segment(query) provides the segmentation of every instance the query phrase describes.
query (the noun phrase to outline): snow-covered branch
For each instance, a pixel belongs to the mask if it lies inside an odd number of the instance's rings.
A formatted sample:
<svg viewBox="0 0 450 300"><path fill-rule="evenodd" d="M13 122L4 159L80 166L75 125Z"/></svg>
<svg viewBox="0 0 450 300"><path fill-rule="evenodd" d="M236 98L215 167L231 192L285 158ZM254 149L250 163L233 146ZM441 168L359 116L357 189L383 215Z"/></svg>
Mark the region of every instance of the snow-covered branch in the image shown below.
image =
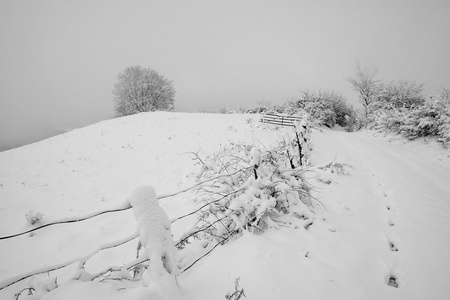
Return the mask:
<svg viewBox="0 0 450 300"><path fill-rule="evenodd" d="M35 275L46 273L60 269L64 268L75 263L79 263L79 269L83 268L84 264L93 256L99 252L107 249L119 246L139 237L138 233L133 233L133 234L119 240L113 242L109 242L101 245L86 255L79 257L71 259L67 261L40 268L26 273L20 274L0 282L0 290L1 290L16 283Z"/></svg>

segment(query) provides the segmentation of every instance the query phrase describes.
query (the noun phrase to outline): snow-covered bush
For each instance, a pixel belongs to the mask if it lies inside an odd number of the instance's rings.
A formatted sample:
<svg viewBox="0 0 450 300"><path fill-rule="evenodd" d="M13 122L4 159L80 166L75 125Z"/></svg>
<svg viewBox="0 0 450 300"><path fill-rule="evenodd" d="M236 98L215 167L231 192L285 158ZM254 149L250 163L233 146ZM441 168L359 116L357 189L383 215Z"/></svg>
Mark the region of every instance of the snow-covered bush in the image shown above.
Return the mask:
<svg viewBox="0 0 450 300"><path fill-rule="evenodd" d="M437 121L438 133L437 132L438 140L446 146L450 145L450 90L444 90L437 98L435 102L433 102L437 113L436 117Z"/></svg>
<svg viewBox="0 0 450 300"><path fill-rule="evenodd" d="M362 128L362 120L352 106L348 104L342 96L333 91L319 91L317 92L302 91L300 96L292 100L288 100L280 105L273 104L268 102L261 102L253 108L241 109L237 112L242 113L258 114L269 113L291 115L299 115L308 114L310 117L310 121L313 126L322 125L330 127L337 125L345 127L347 131L353 131Z"/></svg>
<svg viewBox="0 0 450 300"><path fill-rule="evenodd" d="M310 192L310 187L304 178L305 170L299 162L303 160L303 167L309 159L306 151L301 158L298 154L296 145L285 139L290 134L285 134L278 145L271 149L249 145L231 143L212 155L202 158L195 153L195 159L200 168L199 172L195 175L197 180L205 183L200 185L195 189L196 201L202 207L198 212L197 222L193 228L184 234L176 245L181 250L191 239L215 240L219 243L225 243L231 237L246 231L258 234L263 232L269 228L276 228L280 226L287 226L307 228L312 224L313 217ZM291 133L290 137L295 136L294 140L303 139L305 149L309 147L308 125L299 123L298 128Z"/></svg>
<svg viewBox="0 0 450 300"><path fill-rule="evenodd" d="M377 108L383 107L404 108L409 108L421 106L425 102L425 98L422 93L424 85L422 84L416 84L414 81L402 80L401 80L387 84L381 84L375 97L374 96L374 100L370 105L372 109Z"/></svg>
<svg viewBox="0 0 450 300"><path fill-rule="evenodd" d="M267 113L285 113L283 106L276 105L266 101L260 101L256 106L249 108L241 108L237 111L240 113L256 114Z"/></svg>
<svg viewBox="0 0 450 300"><path fill-rule="evenodd" d="M333 91L319 91L316 92L303 91L300 97L292 101L289 101L283 106L285 113L294 114L298 114L300 110L307 113L317 125L324 125L330 127L337 125L344 127L349 131L360 129L355 126L357 115L353 108L349 105L346 102L342 96Z"/></svg>
<svg viewBox="0 0 450 300"><path fill-rule="evenodd" d="M414 139L427 136L436 136L446 147L450 141L450 101L448 93L443 93L436 97L430 97L421 104L417 105L398 107L394 105L387 104L373 103L372 111L368 118L368 128L378 131L392 132L400 134L409 139Z"/></svg>

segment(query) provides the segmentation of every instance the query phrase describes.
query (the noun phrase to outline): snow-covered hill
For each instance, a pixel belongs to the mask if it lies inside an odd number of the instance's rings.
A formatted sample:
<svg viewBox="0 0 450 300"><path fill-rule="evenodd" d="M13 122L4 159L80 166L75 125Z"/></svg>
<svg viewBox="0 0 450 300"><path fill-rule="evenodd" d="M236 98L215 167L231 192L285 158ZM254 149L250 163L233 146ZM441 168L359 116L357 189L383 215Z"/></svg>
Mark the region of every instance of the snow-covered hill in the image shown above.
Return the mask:
<svg viewBox="0 0 450 300"><path fill-rule="evenodd" d="M449 281L450 249L450 152L433 143L410 142L373 136L365 132L350 133L327 130L313 130L312 165L335 161L349 165L346 175L322 172L308 180L315 186L314 194L323 205L314 202L316 218L314 224L307 229L282 228L269 230L260 236L246 233L240 238L217 248L193 267L178 277L179 290L167 297L175 299L222 299L226 293L234 291L237 277L248 299L446 299L450 293ZM210 154L231 143L270 145L278 140L278 132L258 123L258 116L242 115L191 114L158 112L142 114L106 121L34 144L0 153L0 238L32 228L25 216L31 209L43 214L42 224L58 220L84 216L91 213L121 206L136 185L151 184L159 195L175 193L195 183L192 173L198 170L189 151ZM30 234L0 240L0 284L19 275L86 255L102 244L121 239L136 232L136 223L132 210L102 215L82 222L51 226ZM120 281L87 282L70 280L74 273L76 265L54 272L60 286L41 299L165 299L160 290L149 290L138 284L123 286ZM96 254L85 266L93 273L113 265L122 266L136 257L136 241ZM159 200L160 204L171 219L189 212L196 207L193 193L185 193ZM14 294L31 285L27 279L0 291L0 299L14 299ZM189 219L172 224L172 231L175 240L190 227ZM25 290L18 299L32 299Z"/></svg>

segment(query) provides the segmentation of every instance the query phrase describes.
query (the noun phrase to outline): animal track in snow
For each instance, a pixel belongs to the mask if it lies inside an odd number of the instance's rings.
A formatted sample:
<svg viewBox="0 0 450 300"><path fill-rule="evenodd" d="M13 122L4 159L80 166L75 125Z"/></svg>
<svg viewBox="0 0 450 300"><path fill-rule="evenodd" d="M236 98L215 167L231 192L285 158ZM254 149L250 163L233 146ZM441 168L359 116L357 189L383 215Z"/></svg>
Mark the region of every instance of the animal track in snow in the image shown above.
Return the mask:
<svg viewBox="0 0 450 300"><path fill-rule="evenodd" d="M393 287L398 288L397 278L393 275L391 275L391 277L390 275L387 283L388 285Z"/></svg>
<svg viewBox="0 0 450 300"><path fill-rule="evenodd" d="M390 243L389 241L389 246L391 251L397 252L398 250L398 249L395 244L391 241Z"/></svg>
<svg viewBox="0 0 450 300"><path fill-rule="evenodd" d="M355 213L346 205L339 204L341 207L343 211L346 215L351 216L355 215Z"/></svg>
<svg viewBox="0 0 450 300"><path fill-rule="evenodd" d="M387 219L386 226L383 231L388 232L387 238L387 242L389 249L395 256L392 256L390 260L392 262L396 261L399 257L399 249L396 242L392 237L392 235L395 231L396 222L397 220L396 216L397 216L395 204L392 197L393 193L389 185L383 180L382 176L375 172L374 170L369 169L367 170L375 180L376 187L379 191L379 198L386 208L387 211L386 214ZM398 278L395 274L394 276L391 271L385 279L386 283L390 286L395 288L399 288Z"/></svg>

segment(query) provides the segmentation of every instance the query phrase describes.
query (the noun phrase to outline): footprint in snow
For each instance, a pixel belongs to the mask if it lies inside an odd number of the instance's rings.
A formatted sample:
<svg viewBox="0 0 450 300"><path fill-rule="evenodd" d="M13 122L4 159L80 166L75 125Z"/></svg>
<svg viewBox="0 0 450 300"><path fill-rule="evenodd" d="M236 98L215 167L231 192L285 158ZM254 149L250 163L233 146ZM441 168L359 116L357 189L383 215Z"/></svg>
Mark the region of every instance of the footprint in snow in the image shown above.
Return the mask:
<svg viewBox="0 0 450 300"><path fill-rule="evenodd" d="M389 242L389 246L391 251L397 252L398 250L398 249L393 242Z"/></svg>
<svg viewBox="0 0 450 300"><path fill-rule="evenodd" d="M387 213L387 224L391 227L397 226L398 225L397 215L394 209L391 209L391 211Z"/></svg>
<svg viewBox="0 0 450 300"><path fill-rule="evenodd" d="M336 227L331 225L329 227L328 225L328 230L331 232L336 232Z"/></svg>
<svg viewBox="0 0 450 300"><path fill-rule="evenodd" d="M343 209L345 214L349 216L351 216L355 215L355 213L351 211L351 210L348 206L344 206Z"/></svg>
<svg viewBox="0 0 450 300"><path fill-rule="evenodd" d="M388 280L388 284L387 282L388 285L393 287L398 288L397 278L395 276L391 275Z"/></svg>

